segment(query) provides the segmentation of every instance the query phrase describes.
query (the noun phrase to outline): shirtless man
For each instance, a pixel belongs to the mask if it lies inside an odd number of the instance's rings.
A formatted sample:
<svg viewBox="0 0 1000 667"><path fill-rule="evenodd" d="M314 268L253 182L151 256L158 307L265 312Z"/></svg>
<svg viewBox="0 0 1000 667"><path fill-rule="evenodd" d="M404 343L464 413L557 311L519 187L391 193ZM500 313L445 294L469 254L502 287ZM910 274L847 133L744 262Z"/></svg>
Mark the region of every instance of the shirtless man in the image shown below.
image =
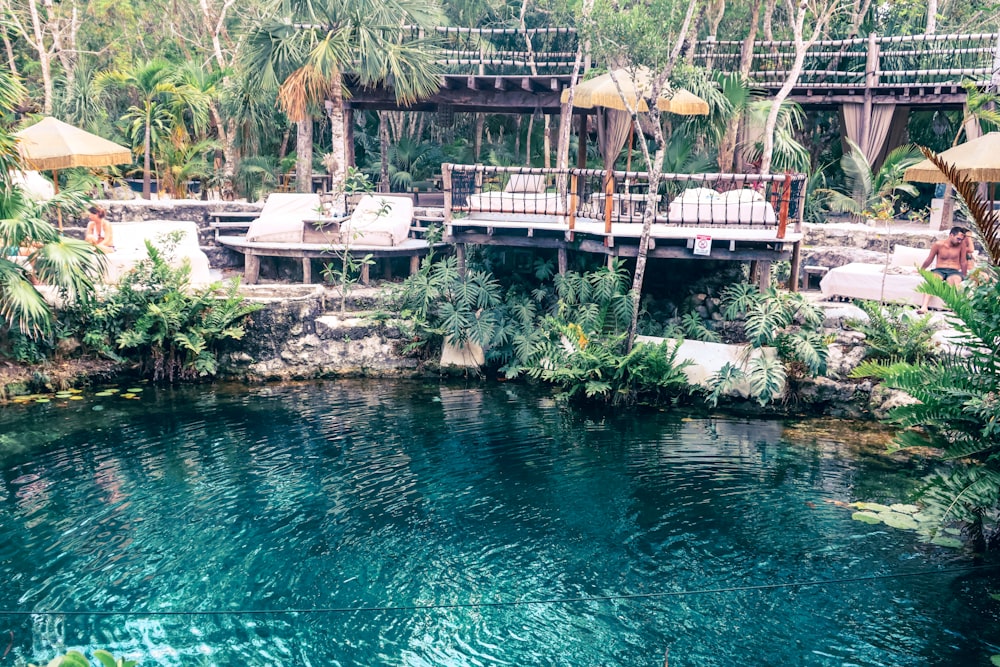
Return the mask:
<svg viewBox="0 0 1000 667"><path fill-rule="evenodd" d="M954 286L959 286L967 274L968 264L968 250L966 241L967 230L961 226L956 226L951 229L947 239L935 241L931 246L930 251L921 268L926 270L936 258L935 268L930 271L937 275L943 280ZM921 314L927 312L931 295L925 293L922 305L916 312Z"/></svg>

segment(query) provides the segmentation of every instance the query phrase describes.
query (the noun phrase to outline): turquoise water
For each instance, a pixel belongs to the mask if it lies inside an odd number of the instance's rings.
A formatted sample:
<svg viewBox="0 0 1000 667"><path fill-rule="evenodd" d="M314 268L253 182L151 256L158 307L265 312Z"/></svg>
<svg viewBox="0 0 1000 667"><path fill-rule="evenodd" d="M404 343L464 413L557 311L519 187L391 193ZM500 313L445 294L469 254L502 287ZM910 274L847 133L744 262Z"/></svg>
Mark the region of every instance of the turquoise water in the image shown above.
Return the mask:
<svg viewBox="0 0 1000 667"><path fill-rule="evenodd" d="M1000 578L976 573L648 598L619 597L945 569L967 564L960 553L922 544L914 534L856 522L834 501L901 500L920 471L920 461L887 458L856 426L694 417L655 411L594 412L563 406L544 393L506 385L467 389L401 382L349 381L275 388L145 390L138 401L109 397L6 407L0 413L0 642L13 644L0 665L43 660L68 647L110 649L150 665L651 665L700 665L984 665L1000 648L1000 615L985 591L1000 592ZM156 612L150 615L18 616L14 611ZM179 611L223 611L212 615L167 615Z"/></svg>

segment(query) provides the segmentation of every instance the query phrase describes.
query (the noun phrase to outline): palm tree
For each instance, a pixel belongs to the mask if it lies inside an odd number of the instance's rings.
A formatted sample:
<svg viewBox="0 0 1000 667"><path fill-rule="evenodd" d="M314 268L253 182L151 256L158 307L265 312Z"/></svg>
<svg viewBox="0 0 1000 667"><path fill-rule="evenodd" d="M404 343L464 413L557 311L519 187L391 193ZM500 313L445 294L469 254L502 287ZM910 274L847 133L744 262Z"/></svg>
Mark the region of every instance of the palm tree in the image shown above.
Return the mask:
<svg viewBox="0 0 1000 667"><path fill-rule="evenodd" d="M155 144L173 129L173 119L179 93L173 65L163 60L155 59L135 65L132 69L102 72L97 79L98 90L103 92L110 88L125 90L132 98L132 104L124 118L129 124L129 133L135 140L141 136L143 156L143 198L150 199L150 179L152 168L152 155Z"/></svg>
<svg viewBox="0 0 1000 667"><path fill-rule="evenodd" d="M311 126L313 114L324 103L331 122L333 168L331 174L334 192L343 188L347 167L344 124L344 75L351 72L363 88L390 84L400 105L408 105L438 89L440 68L436 65L433 45L426 39L413 39L400 27L410 25L430 29L439 23L441 14L438 3L415 0L292 0L285 6L285 13L258 26L249 35L248 71L253 72L267 88L278 88L281 104L289 118L300 126L296 177L301 187L309 182L311 166Z"/></svg>
<svg viewBox="0 0 1000 667"><path fill-rule="evenodd" d="M922 156L918 148L911 144L907 144L890 151L879 170L875 172L862 151L855 143L848 140L850 151L842 156L841 162L847 193L828 189L817 190L816 194L825 197L826 204L832 211L852 214L859 217L885 219L890 218L899 192L915 197L919 194L915 186L903 179L905 170L920 160Z"/></svg>
<svg viewBox="0 0 1000 667"><path fill-rule="evenodd" d="M33 202L11 180L10 173L21 168L15 137L0 128L0 338L6 337L12 328L32 339L51 331L52 311L36 287L33 279L59 288L71 299L88 292L102 269L103 255L86 242L60 236L54 226L43 219L44 207ZM9 113L28 93L10 70L0 68L0 114ZM47 206L80 205L79 196L71 192L50 201ZM8 253L10 249L17 249L21 256L16 259Z"/></svg>

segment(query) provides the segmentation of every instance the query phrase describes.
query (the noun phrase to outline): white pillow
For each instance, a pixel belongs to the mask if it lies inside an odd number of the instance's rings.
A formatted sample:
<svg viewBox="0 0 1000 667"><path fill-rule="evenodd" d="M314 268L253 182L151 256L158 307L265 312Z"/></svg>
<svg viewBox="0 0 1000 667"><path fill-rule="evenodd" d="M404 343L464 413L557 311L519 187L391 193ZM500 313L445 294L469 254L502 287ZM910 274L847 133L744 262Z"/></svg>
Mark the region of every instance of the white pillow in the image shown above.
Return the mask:
<svg viewBox="0 0 1000 667"><path fill-rule="evenodd" d="M895 267L906 267L921 266L929 253L929 249L915 248L897 244L894 248L890 261L890 266Z"/></svg>
<svg viewBox="0 0 1000 667"><path fill-rule="evenodd" d="M730 190L719 195L722 199L728 203L738 203L759 201L763 201L764 197L761 193L755 190L747 188L739 188L741 189Z"/></svg>
<svg viewBox="0 0 1000 667"><path fill-rule="evenodd" d="M530 174L514 173L510 178L504 189L506 193L541 193L545 192L545 174Z"/></svg>

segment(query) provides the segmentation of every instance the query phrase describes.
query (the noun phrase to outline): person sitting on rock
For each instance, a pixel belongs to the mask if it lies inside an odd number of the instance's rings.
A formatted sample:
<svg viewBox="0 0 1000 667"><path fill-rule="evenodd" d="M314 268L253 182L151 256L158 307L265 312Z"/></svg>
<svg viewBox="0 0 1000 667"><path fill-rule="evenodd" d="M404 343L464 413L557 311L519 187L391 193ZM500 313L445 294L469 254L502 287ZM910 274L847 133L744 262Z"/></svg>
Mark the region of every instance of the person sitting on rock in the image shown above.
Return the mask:
<svg viewBox="0 0 1000 667"><path fill-rule="evenodd" d="M967 275L968 265L968 250L966 242L967 230L961 226L956 226L951 229L948 237L934 242L931 246L930 251L921 268L926 269L934 262L936 267L930 271L950 284L956 286L960 285ZM931 296L925 293L922 305L916 312L922 314L927 312Z"/></svg>

